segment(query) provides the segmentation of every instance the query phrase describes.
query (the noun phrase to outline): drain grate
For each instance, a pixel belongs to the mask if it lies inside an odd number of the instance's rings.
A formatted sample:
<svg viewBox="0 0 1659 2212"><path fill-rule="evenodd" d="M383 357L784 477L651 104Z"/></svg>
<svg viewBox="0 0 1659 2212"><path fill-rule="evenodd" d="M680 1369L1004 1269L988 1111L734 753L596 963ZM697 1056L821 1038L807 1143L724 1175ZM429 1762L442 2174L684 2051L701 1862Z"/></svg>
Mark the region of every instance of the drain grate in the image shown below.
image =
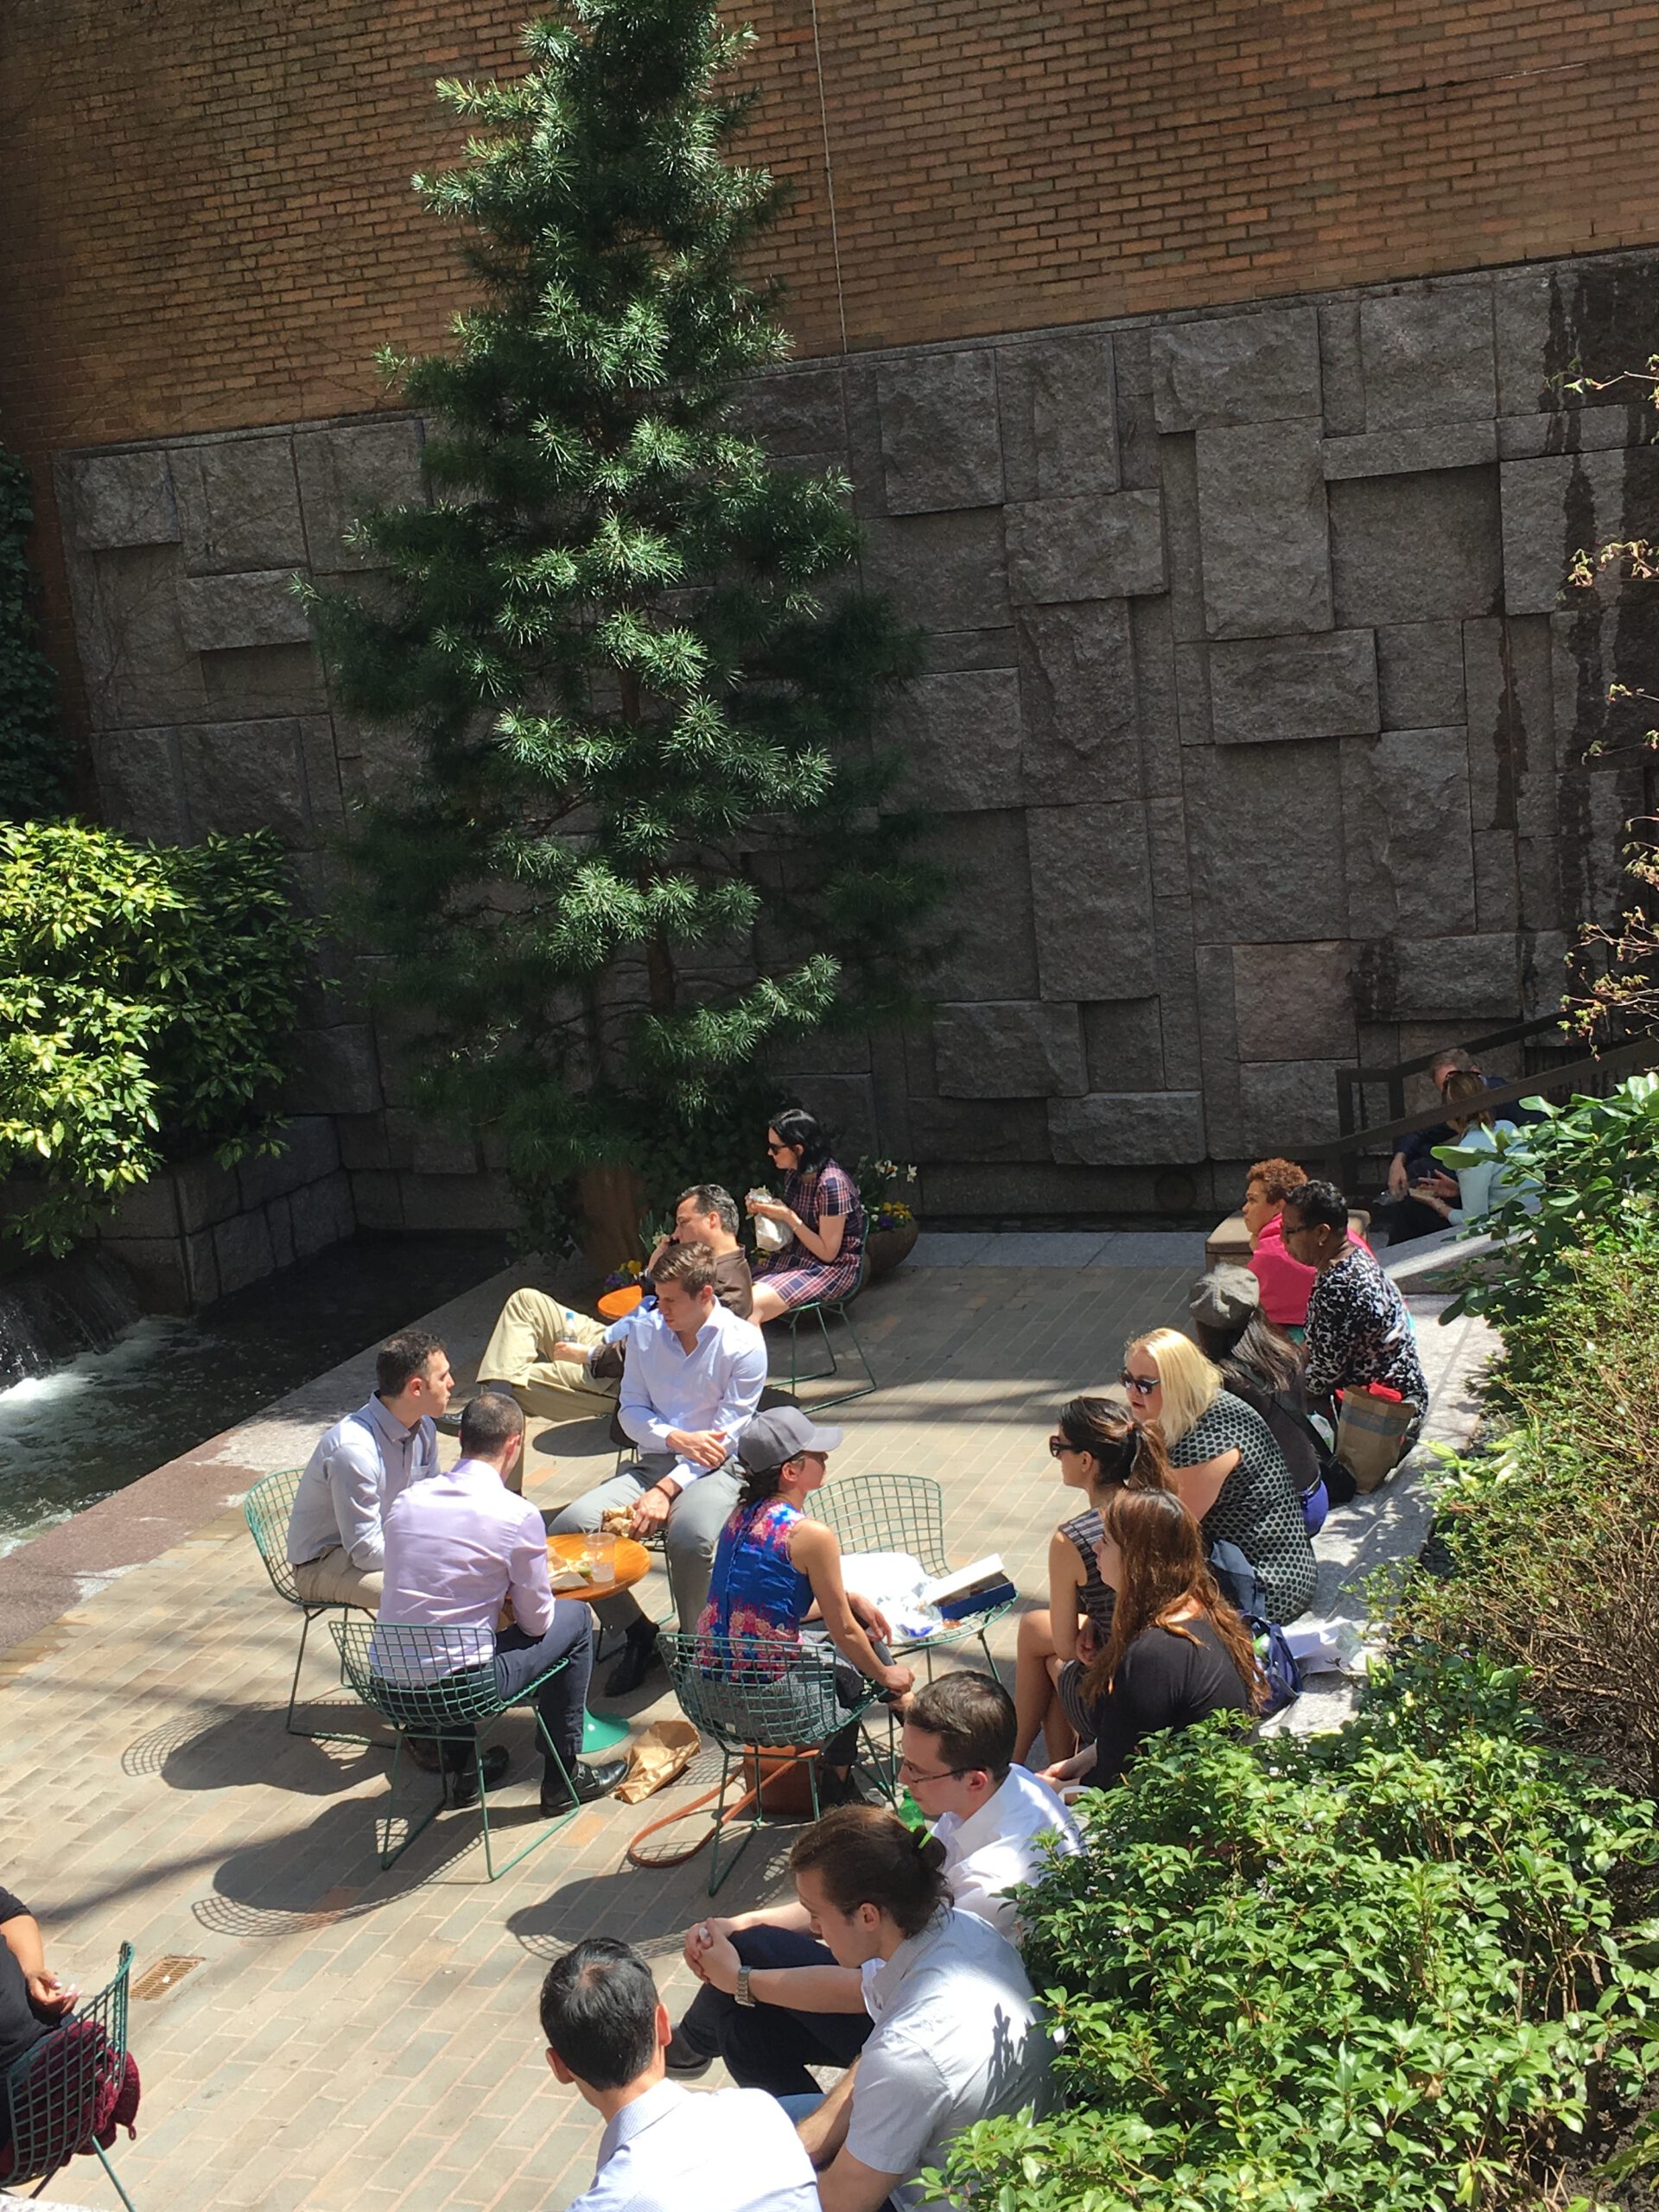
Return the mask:
<svg viewBox="0 0 1659 2212"><path fill-rule="evenodd" d="M130 1994L133 1999L153 1999L161 1998L202 1961L200 1958L175 1955L164 1955L153 1962L130 1986Z"/></svg>

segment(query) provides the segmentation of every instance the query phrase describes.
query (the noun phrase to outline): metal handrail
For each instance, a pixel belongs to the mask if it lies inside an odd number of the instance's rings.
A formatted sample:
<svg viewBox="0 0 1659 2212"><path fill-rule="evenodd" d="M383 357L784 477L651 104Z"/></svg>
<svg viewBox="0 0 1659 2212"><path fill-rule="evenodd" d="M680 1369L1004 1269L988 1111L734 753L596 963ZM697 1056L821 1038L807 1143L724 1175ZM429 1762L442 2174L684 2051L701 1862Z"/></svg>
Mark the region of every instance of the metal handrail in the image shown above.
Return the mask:
<svg viewBox="0 0 1659 2212"><path fill-rule="evenodd" d="M1659 1037L1649 1037L1488 1090L1479 1103L1482 1112L1498 1112L1505 1106L1567 1089L1588 1077L1605 1080L1659 1066ZM1399 1147L1395 1141L1446 1122L1447 1109L1443 1101L1432 1107L1358 1130L1346 1128L1337 1138L1319 1146L1298 1146L1298 1154L1305 1163L1336 1162L1342 1187L1351 1193L1357 1183L1359 1161L1363 1153L1379 1149L1387 1140L1390 1153Z"/></svg>
<svg viewBox="0 0 1659 2212"><path fill-rule="evenodd" d="M1345 1135L1356 1129L1359 1109L1356 1103L1366 1087L1380 1084L1387 1086L1390 1111L1396 1116L1405 1116L1404 1082L1411 1075L1429 1071L1448 1049L1443 1045L1427 1054L1384 1067L1345 1067L1337 1070L1338 1128ZM1471 1039L1459 1048L1471 1055L1524 1039L1545 1030L1564 1027L1560 1011L1517 1023Z"/></svg>

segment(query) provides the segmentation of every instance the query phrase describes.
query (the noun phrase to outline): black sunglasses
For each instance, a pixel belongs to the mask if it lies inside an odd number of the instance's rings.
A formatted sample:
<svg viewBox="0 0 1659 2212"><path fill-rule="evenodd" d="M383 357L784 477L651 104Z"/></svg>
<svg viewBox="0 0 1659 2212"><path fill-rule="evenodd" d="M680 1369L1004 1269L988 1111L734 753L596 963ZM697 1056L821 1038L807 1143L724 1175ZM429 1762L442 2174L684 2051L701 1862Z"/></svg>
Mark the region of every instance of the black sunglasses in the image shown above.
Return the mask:
<svg viewBox="0 0 1659 2212"><path fill-rule="evenodd" d="M1147 1396L1160 1387L1160 1378L1132 1376L1126 1371L1120 1373L1120 1383L1123 1388L1139 1396Z"/></svg>

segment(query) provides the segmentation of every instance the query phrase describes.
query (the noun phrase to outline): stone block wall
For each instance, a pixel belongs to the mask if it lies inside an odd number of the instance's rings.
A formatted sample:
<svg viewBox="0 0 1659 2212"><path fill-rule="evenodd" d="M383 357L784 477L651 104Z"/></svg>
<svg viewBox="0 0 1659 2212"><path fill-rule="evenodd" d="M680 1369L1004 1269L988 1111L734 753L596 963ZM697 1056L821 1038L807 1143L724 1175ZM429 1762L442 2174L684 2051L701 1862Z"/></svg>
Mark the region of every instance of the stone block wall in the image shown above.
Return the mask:
<svg viewBox="0 0 1659 2212"><path fill-rule="evenodd" d="M923 1162L931 1209L971 1215L1230 1203L1240 1162L1330 1131L1338 1065L1390 1059L1554 1002L1570 925L1617 902L1622 824L1648 804L1635 708L1605 704L1609 683L1655 688L1654 617L1639 594L1564 595L1566 563L1577 546L1652 528L1659 472L1640 410L1561 387L1581 353L1600 375L1659 352L1659 263L1616 256L804 362L756 382L747 412L782 459L845 473L868 532L866 569L928 632L928 669L893 726L957 886L936 1015L913 1033L798 1054L790 1073L847 1136ZM399 747L333 710L287 578L360 569L342 533L362 505L419 493L420 425L384 416L62 453L57 479L99 788L116 825L161 838L274 823L320 912L329 909L340 830L372 779L399 772ZM334 1118L359 1219L378 1224L486 1225L504 1217L504 1194L473 1147L421 1129L343 952L328 953L335 988L308 1007L294 1107Z"/></svg>

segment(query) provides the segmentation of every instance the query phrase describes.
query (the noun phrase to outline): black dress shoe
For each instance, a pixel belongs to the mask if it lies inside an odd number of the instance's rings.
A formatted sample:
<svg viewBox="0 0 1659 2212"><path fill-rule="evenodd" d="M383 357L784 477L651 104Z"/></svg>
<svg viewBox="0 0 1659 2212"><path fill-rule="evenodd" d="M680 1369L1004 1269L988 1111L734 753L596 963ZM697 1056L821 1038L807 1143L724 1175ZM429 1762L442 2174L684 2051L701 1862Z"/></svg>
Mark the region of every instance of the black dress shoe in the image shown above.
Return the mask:
<svg viewBox="0 0 1659 2212"><path fill-rule="evenodd" d="M573 1804L588 1803L607 1796L617 1787L626 1774L629 1761L625 1758L600 1764L575 1762L571 1770L571 1786L568 1788L556 1770L550 1770L543 1778L540 1798L541 1810L550 1815L569 1809Z"/></svg>
<svg viewBox="0 0 1659 2212"><path fill-rule="evenodd" d="M470 1759L465 1768L447 1772L445 1802L449 1807L467 1807L477 1802L479 1792L478 1770L480 1763ZM494 1745L485 1751L481 1763L483 1779L486 1788L496 1787L506 1776L510 1764L510 1753L505 1745Z"/></svg>
<svg viewBox="0 0 1659 2212"><path fill-rule="evenodd" d="M714 2054L704 2054L696 2046L683 2040L680 2029L676 2029L664 2053L665 2071L670 2079L683 2081L697 2079L708 2072L714 2062Z"/></svg>
<svg viewBox="0 0 1659 2212"><path fill-rule="evenodd" d="M424 1771L435 1773L442 1770L442 1745L437 1738L407 1735L403 1741L414 1764Z"/></svg>
<svg viewBox="0 0 1659 2212"><path fill-rule="evenodd" d="M603 1694L608 1698L624 1697L639 1688L659 1659L656 1624L646 1623L642 1632L633 1629L628 1632L625 1650L605 1681Z"/></svg>

